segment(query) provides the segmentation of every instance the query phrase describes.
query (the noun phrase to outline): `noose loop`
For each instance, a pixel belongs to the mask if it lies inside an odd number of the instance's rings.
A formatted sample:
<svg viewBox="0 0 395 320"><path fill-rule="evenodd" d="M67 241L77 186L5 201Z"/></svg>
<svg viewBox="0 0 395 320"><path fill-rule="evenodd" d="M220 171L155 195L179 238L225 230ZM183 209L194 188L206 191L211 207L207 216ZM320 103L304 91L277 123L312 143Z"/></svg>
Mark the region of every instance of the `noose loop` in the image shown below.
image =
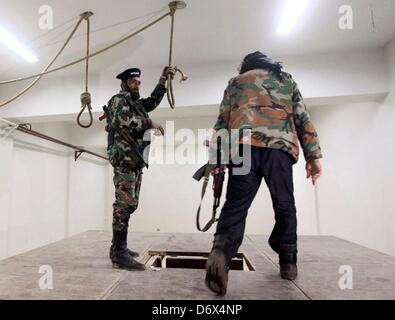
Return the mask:
<svg viewBox="0 0 395 320"><path fill-rule="evenodd" d="M93 121L92 111L91 102L91 94L88 92L83 92L80 97L81 103L81 108L82 108L77 118L77 122L80 127L84 128L88 128L92 125ZM87 108L88 110L88 111L90 119L89 123L85 125L81 123L81 117L84 112Z"/></svg>

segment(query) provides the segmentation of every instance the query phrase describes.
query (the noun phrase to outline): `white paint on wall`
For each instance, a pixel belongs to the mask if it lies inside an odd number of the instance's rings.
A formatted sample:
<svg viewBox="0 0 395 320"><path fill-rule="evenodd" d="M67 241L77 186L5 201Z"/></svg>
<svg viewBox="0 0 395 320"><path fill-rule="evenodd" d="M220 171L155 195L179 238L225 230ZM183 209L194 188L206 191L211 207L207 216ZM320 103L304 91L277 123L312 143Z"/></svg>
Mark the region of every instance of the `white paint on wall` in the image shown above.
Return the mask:
<svg viewBox="0 0 395 320"><path fill-rule="evenodd" d="M12 193L8 230L8 252L17 253L33 248L41 246L64 238L64 220L66 199L64 190L67 183L67 172L58 169L67 167L67 159L61 156L49 154L44 154L29 150L20 148L15 148L12 164L12 180L11 195Z"/></svg>
<svg viewBox="0 0 395 320"><path fill-rule="evenodd" d="M196 228L196 212L199 205L202 182L198 182L192 179L194 172L208 160L205 160L195 164L173 165L155 164L150 166L149 170L144 171L139 208L131 218L130 226L132 231L151 232L159 231L164 232L184 232L193 233L198 232ZM302 156L298 164L294 166L294 174L295 194L297 205L299 221L299 234L316 234L316 222L315 213L314 190L310 182L306 180L304 168L304 160ZM251 207L247 221L246 232L250 234L270 234L274 225L274 213L269 191L263 180L261 187ZM175 119L175 129L185 126L196 132L200 129L212 127L215 119L208 117L197 117L193 119ZM201 214L201 224L207 222L211 217L213 198L210 186L208 187ZM201 140L199 145L193 145L196 151L195 158L207 159L207 151ZM162 146L153 143L150 149L154 152ZM225 201L226 185L225 183L221 207ZM179 144L175 143L174 148L178 148ZM209 231L214 232L215 226Z"/></svg>
<svg viewBox="0 0 395 320"><path fill-rule="evenodd" d="M74 159L74 154L63 147L17 132L0 147L1 162L0 179L0 259L18 254L63 239L68 236L88 230L104 228L104 213L106 193L105 191L107 164L83 157L75 164ZM38 131L55 136L66 141L70 131L70 126L66 124L37 124L33 127Z"/></svg>
<svg viewBox="0 0 395 320"><path fill-rule="evenodd" d="M289 57L279 58L295 77L303 94L306 99L323 97L352 96L364 94L374 94L386 92L388 89L382 48L350 53ZM9 118L70 114L80 112L80 103L79 98L83 85L83 76L69 76L61 74L62 76L50 75L42 79L40 84L25 95L5 108L0 108L0 117ZM219 104L229 79L237 75L237 71L240 61L217 63L201 65L186 65L182 67L189 76L189 80L181 84L174 80L174 90L176 97L177 107L212 105ZM91 74L90 91L92 95L92 105L94 111L100 112L102 106L108 102L109 98L119 91L119 80L115 79L115 75L124 70L110 68L97 75ZM154 88L162 71L161 68L148 68L143 68L142 79L142 96L148 96ZM21 85L0 87L0 96L5 98L20 89ZM168 108L168 104L165 98L160 108ZM129 67L125 66L120 69Z"/></svg>
<svg viewBox="0 0 395 320"><path fill-rule="evenodd" d="M393 161L395 154L395 142L393 128L393 122L395 118L395 40L385 48L385 55L387 59L387 73L389 80L390 93L384 101L376 103L371 102L346 105L336 105L319 108L314 108L312 112L313 118L318 127L324 155L323 163L324 173L319 186L320 211L322 215L322 229L325 234L334 235L375 249L395 256L395 213L393 185L395 181L395 168Z"/></svg>
<svg viewBox="0 0 395 320"><path fill-rule="evenodd" d="M338 97L344 95L344 102L311 109L312 118L320 136L324 155L324 174L317 191L322 233L338 236L387 253L395 254L393 187L395 174L391 159L395 156L392 128L395 100L395 40L383 50L378 49L355 53L297 57L284 59L306 98ZM0 148L1 160L9 170L0 167L0 177L6 177L0 184L0 222L6 223L7 227L0 228L0 241L6 238L6 245L0 243L0 258L39 246L88 229L110 229L114 191L111 167L82 161L75 164L62 148L41 141L38 143L48 149L39 151L12 146L11 150ZM153 165L144 174L139 208L131 218L131 231L196 232L195 216L198 205L201 185L190 178L200 164L192 165ZM60 80L54 76L42 83L50 87L45 95L37 88L12 106L0 110L0 116L19 117L70 114L79 111L79 96L82 85L78 78ZM234 75L239 61L221 64L183 67L190 75L190 81L175 87L177 106L218 105L229 78ZM305 178L304 161L302 157L294 168L295 192L299 223L298 234L317 234L317 212L314 188ZM35 126L59 138L104 152L106 141L103 122L88 130L79 129L73 124L53 123ZM269 234L274 224L273 211L269 193L264 182L249 212L246 233ZM118 81L113 78L117 70L106 70L92 82L95 110L100 111L102 106L118 89ZM212 127L216 117L195 116L191 118L176 118L176 128L184 127L194 129ZM143 80L143 96L148 95L155 84L161 69L144 69ZM386 100L377 102L365 101L349 104L346 99L350 96L381 93L391 91ZM205 202L202 220L209 219L212 199L209 194ZM23 140L33 144L35 138L24 136ZM167 117L159 120L164 125Z"/></svg>
<svg viewBox="0 0 395 320"><path fill-rule="evenodd" d="M71 236L89 230L101 230L104 228L106 209L106 189L107 165L99 164L95 164L84 160L75 162L73 158L69 158L71 170L70 171L70 183L69 206L69 235Z"/></svg>
<svg viewBox="0 0 395 320"><path fill-rule="evenodd" d="M10 189L11 181L11 173L10 168L12 164L13 146L13 140L9 138L0 143L0 258L6 256L7 250L7 239L9 220L9 212L11 193Z"/></svg>

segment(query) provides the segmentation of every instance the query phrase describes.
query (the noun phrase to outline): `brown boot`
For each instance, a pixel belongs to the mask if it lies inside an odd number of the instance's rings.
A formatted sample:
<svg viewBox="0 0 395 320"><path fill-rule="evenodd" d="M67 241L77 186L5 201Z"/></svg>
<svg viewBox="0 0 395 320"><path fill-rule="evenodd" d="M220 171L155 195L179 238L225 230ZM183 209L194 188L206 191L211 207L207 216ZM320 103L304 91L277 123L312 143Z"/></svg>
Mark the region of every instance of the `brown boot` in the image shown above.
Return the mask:
<svg viewBox="0 0 395 320"><path fill-rule="evenodd" d="M228 276L228 271L225 254L219 249L213 249L210 254L207 261L206 268L206 274L205 283L208 288L215 293L220 296L224 296L227 290Z"/></svg>
<svg viewBox="0 0 395 320"><path fill-rule="evenodd" d="M232 242L231 240L220 236L216 236L213 247L206 264L206 274L205 283L208 288L215 293L220 296L225 296L227 289L229 268L231 259L227 257L226 252L228 252Z"/></svg>
<svg viewBox="0 0 395 320"><path fill-rule="evenodd" d="M294 280L297 278L298 272L297 265L295 264L280 264L280 274L282 279L289 280Z"/></svg>
<svg viewBox="0 0 395 320"><path fill-rule="evenodd" d="M296 244L282 244L284 245L280 245L279 261L280 265L280 272L281 278L287 280L291 280L291 281L296 279L298 274L297 261L297 248Z"/></svg>

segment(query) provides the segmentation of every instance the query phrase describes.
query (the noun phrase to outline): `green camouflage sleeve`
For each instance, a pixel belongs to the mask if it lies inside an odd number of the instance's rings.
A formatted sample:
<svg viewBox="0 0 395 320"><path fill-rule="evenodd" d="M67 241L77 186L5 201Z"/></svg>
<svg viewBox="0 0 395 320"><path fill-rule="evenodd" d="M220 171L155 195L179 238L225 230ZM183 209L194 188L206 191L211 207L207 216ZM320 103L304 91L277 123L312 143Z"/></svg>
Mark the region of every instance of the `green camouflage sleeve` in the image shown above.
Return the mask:
<svg viewBox="0 0 395 320"><path fill-rule="evenodd" d="M154 110L157 106L158 107L163 98L163 97L166 92L166 88L164 85L158 84L154 90L148 98L142 99L141 100L143 107L146 111L146 112L150 112Z"/></svg>
<svg viewBox="0 0 395 320"><path fill-rule="evenodd" d="M152 121L151 119L135 115L130 109L130 107L124 97L116 96L113 99L111 106L112 112L111 122L111 126L115 129L125 129L134 130L140 132L144 132L152 127Z"/></svg>
<svg viewBox="0 0 395 320"><path fill-rule="evenodd" d="M215 131L212 136L209 145L209 163L214 165L217 161L217 137L218 131L223 130L229 130L230 109L231 111L230 101L229 86L225 89L224 94L222 101L220 105L219 115L213 129Z"/></svg>
<svg viewBox="0 0 395 320"><path fill-rule="evenodd" d="M231 108L230 103L229 86L228 86L224 93L224 96L220 106L219 115L216 123L214 126L214 130L217 131L223 129L228 129L229 127L230 112Z"/></svg>
<svg viewBox="0 0 395 320"><path fill-rule="evenodd" d="M293 107L294 109L294 113L296 129L299 141L303 150L304 156L306 161L322 158L321 150L317 133L310 119L310 116L308 112L302 96L298 88L297 84L293 81L293 95L292 99L294 103Z"/></svg>

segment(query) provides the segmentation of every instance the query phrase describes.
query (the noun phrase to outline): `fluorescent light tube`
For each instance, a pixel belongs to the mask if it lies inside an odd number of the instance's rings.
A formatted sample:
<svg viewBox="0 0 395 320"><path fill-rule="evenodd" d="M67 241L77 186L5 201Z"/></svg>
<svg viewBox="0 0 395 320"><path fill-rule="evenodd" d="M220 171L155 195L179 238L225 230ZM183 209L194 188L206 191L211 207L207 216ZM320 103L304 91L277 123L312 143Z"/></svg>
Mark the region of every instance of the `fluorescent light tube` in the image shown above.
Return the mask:
<svg viewBox="0 0 395 320"><path fill-rule="evenodd" d="M277 33L281 35L288 35L290 31L294 26L304 11L307 5L308 1L309 0L288 0L284 11L279 25L277 29Z"/></svg>
<svg viewBox="0 0 395 320"><path fill-rule="evenodd" d="M11 34L1 27L0 28L0 43L4 44L6 46L21 57L27 60L28 62L33 63L38 62L38 58L28 49L21 43L11 35Z"/></svg>

